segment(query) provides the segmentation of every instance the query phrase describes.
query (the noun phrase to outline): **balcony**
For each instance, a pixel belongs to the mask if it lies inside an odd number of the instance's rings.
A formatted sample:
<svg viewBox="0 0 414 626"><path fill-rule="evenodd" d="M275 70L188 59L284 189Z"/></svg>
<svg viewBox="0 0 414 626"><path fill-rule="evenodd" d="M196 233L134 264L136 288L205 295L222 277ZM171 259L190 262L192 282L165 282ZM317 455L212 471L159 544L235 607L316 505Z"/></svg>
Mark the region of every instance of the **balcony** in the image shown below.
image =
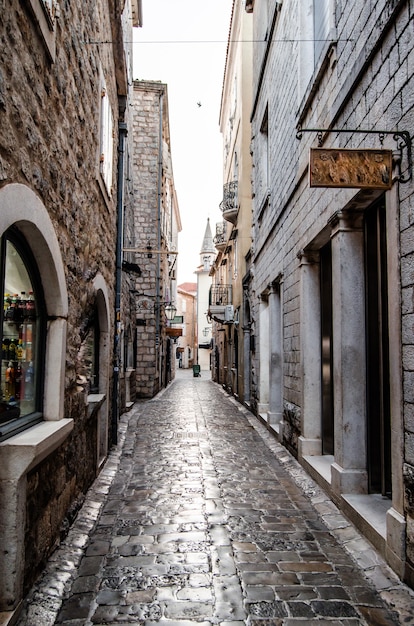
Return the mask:
<svg viewBox="0 0 414 626"><path fill-rule="evenodd" d="M208 316L217 322L224 324L231 324L234 320L234 311L232 303L232 285L214 285L210 286Z"/></svg>
<svg viewBox="0 0 414 626"><path fill-rule="evenodd" d="M237 222L238 208L238 181L234 180L225 184L223 187L223 199L220 204L220 208L222 212L224 219L234 224Z"/></svg>
<svg viewBox="0 0 414 626"><path fill-rule="evenodd" d="M227 228L226 226L226 222L216 223L216 234L213 239L216 249L220 251L224 251L226 247L227 240L227 236L226 232Z"/></svg>

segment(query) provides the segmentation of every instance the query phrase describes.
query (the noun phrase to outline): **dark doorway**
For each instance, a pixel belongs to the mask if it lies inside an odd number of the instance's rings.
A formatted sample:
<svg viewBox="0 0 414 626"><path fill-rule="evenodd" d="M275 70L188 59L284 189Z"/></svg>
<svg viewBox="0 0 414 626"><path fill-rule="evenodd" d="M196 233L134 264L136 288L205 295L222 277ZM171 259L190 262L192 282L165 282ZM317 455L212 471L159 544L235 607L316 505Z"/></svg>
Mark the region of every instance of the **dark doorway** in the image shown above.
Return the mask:
<svg viewBox="0 0 414 626"><path fill-rule="evenodd" d="M385 203L384 198L365 212L365 260L366 282L367 370L367 430L368 484L370 493L380 493L385 496L391 497L391 446L389 356L388 301Z"/></svg>
<svg viewBox="0 0 414 626"><path fill-rule="evenodd" d="M334 454L334 403L333 380L333 355L332 332L332 262L331 243L329 242L320 251L320 287L321 295L320 299L321 303L321 363L322 407L322 454Z"/></svg>

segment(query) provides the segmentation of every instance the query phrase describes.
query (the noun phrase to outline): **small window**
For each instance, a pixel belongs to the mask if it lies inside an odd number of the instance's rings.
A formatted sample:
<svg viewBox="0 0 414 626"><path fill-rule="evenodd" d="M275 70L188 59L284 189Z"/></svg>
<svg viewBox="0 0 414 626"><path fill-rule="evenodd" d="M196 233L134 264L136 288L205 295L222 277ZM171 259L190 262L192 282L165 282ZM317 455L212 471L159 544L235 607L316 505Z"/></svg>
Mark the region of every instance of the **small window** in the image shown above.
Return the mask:
<svg viewBox="0 0 414 626"><path fill-rule="evenodd" d="M42 292L35 262L23 238L11 229L1 239L1 273L4 298L4 305L0 316L2 333L2 353L0 379L0 441L26 428L41 419L42 404L43 356L43 343L45 320Z"/></svg>
<svg viewBox="0 0 414 626"><path fill-rule="evenodd" d="M100 173L105 184L106 190L110 196L112 189L113 165L113 145L114 141L113 118L112 110L105 82L103 80L101 90L101 116L100 151Z"/></svg>
<svg viewBox="0 0 414 626"><path fill-rule="evenodd" d="M88 328L86 336L81 348L81 357L83 368L83 374L85 377L85 381L88 386L88 391L93 394L99 393L99 343L100 335L97 311L95 310L93 317Z"/></svg>
<svg viewBox="0 0 414 626"><path fill-rule="evenodd" d="M56 0L27 0L33 14L35 23L40 32L43 41L50 58L53 62L55 61L56 47L56 30L55 23L58 16L58 4Z"/></svg>

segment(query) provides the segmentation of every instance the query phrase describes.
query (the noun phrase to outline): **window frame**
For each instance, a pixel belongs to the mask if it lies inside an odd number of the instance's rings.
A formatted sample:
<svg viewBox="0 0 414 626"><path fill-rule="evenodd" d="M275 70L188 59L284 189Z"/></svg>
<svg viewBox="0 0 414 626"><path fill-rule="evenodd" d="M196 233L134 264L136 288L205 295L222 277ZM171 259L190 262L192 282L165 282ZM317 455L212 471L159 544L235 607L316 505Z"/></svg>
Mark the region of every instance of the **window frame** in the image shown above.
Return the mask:
<svg viewBox="0 0 414 626"><path fill-rule="evenodd" d="M27 0L27 3L30 8L36 24L39 30L47 52L51 61L55 63L56 53L56 20L59 15L58 5L56 0Z"/></svg>
<svg viewBox="0 0 414 626"><path fill-rule="evenodd" d="M101 71L100 88L100 124L99 147L99 178L103 183L104 188L108 196L111 197L113 189L114 157L114 117L105 79Z"/></svg>
<svg viewBox="0 0 414 626"><path fill-rule="evenodd" d="M33 290L36 295L36 332L35 367L38 373L35 382L35 410L30 413L0 425L0 442L4 441L43 420L44 382L45 361L46 349L45 343L46 339L46 313L45 300L39 270L35 259L25 238L16 227L12 226L4 232L0 239L0 283L4 292L6 260L6 242L9 241L15 248L23 262L30 279ZM4 315L4 309L0 306L0 326L3 331Z"/></svg>

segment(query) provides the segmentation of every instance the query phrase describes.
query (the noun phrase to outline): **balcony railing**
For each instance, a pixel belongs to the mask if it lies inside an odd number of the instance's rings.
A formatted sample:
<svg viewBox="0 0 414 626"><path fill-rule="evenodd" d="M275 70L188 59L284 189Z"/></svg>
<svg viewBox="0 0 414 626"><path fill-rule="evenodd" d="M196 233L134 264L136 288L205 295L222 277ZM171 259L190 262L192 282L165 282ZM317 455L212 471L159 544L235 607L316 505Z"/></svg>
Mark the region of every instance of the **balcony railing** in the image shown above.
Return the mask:
<svg viewBox="0 0 414 626"><path fill-rule="evenodd" d="M226 223L227 222L219 222L221 223L216 223L216 234L213 239L215 246L218 250L222 250L225 249L227 240Z"/></svg>
<svg viewBox="0 0 414 626"><path fill-rule="evenodd" d="M232 304L232 285L213 285L210 287L209 298L209 306L224 306Z"/></svg>
<svg viewBox="0 0 414 626"><path fill-rule="evenodd" d="M223 218L228 221L234 224L237 220L238 206L238 181L234 180L227 183L223 186L223 199L220 204L220 208L223 214Z"/></svg>

